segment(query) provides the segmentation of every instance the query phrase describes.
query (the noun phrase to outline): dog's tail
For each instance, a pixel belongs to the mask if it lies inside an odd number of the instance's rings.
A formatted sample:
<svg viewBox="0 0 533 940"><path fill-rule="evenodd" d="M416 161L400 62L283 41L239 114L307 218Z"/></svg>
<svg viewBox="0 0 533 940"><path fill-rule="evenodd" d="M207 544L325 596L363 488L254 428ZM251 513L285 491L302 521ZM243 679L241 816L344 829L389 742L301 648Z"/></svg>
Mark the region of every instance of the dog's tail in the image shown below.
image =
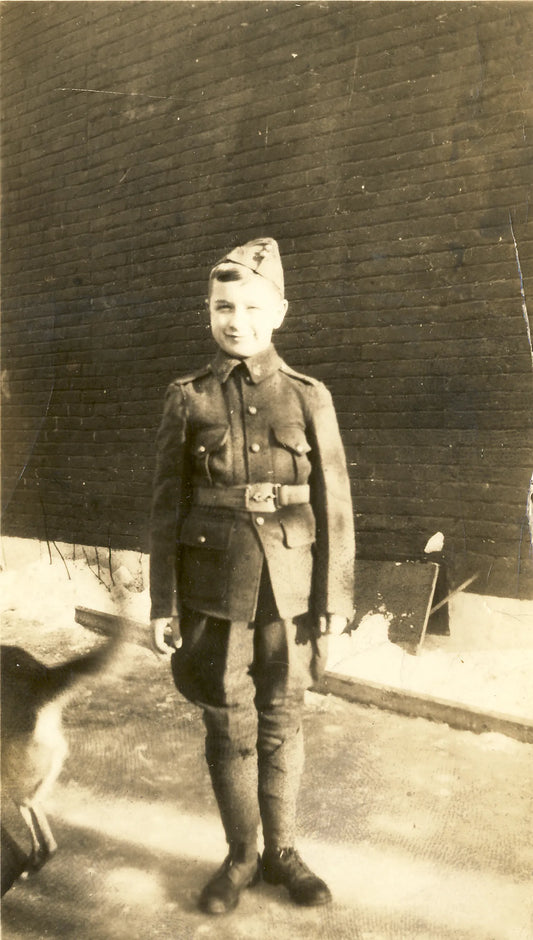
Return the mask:
<svg viewBox="0 0 533 940"><path fill-rule="evenodd" d="M88 678L105 672L115 665L124 642L124 632L119 624L117 631L104 643L87 653L58 665L47 667L45 681L48 699L58 698L66 692L73 691L79 683Z"/></svg>

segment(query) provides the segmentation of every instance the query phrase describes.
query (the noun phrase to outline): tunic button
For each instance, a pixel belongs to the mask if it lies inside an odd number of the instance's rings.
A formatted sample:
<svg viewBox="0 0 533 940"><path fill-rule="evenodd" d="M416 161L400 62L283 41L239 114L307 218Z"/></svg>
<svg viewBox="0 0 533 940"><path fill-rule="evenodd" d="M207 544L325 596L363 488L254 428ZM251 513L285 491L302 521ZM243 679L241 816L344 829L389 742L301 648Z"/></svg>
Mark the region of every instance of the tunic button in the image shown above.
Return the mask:
<svg viewBox="0 0 533 940"><path fill-rule="evenodd" d="M254 453L258 453L260 450L261 449L259 444L258 443L254 443L250 446L250 450Z"/></svg>
<svg viewBox="0 0 533 940"><path fill-rule="evenodd" d="M206 448L204 445L200 445L198 448L198 452L199 454L203 454L206 452Z"/></svg>
<svg viewBox="0 0 533 940"><path fill-rule="evenodd" d="M262 516L258 516L255 521L258 526L262 526L263 525L265 521L263 517Z"/></svg>
<svg viewBox="0 0 533 940"><path fill-rule="evenodd" d="M197 541L199 542L197 543L204 544L206 541L206 536L204 535L199 535Z"/></svg>
<svg viewBox="0 0 533 940"><path fill-rule="evenodd" d="M257 413L257 407L253 405L249 405L247 410L250 415L256 415Z"/></svg>

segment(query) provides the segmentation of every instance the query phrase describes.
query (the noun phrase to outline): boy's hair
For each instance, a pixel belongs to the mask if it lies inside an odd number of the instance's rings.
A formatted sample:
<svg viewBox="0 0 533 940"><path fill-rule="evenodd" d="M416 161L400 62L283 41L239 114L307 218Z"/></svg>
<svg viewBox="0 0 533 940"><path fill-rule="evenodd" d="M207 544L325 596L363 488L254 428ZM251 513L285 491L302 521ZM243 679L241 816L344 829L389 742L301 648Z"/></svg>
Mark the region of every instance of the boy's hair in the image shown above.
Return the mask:
<svg viewBox="0 0 533 940"><path fill-rule="evenodd" d="M210 284L214 280L221 282L232 282L246 279L251 272L241 266L230 263L224 263L217 265L210 273L209 280Z"/></svg>

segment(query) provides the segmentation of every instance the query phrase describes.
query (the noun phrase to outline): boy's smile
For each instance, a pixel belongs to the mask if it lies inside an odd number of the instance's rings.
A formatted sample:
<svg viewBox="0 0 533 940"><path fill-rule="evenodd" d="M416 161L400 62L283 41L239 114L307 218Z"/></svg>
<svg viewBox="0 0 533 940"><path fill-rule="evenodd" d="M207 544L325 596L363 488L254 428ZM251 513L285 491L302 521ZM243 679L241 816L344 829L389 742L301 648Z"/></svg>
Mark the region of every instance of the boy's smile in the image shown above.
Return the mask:
<svg viewBox="0 0 533 940"><path fill-rule="evenodd" d="M208 302L212 335L217 343L228 355L238 358L248 358L266 349L270 344L273 330L279 327L283 321L287 307L287 303L270 282L258 275L252 274L241 280L224 282L213 280Z"/></svg>

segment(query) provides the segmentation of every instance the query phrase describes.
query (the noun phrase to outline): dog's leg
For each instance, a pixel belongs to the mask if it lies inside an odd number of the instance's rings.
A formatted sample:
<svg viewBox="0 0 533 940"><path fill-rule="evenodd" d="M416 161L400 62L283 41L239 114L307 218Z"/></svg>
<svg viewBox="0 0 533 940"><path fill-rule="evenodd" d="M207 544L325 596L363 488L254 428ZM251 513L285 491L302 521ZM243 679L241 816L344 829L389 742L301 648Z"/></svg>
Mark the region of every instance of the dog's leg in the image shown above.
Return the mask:
<svg viewBox="0 0 533 940"><path fill-rule="evenodd" d="M29 830L31 838L32 848L26 868L27 871L40 869L57 850L57 845L43 809L38 803L33 803L19 806L19 811Z"/></svg>
<svg viewBox="0 0 533 940"><path fill-rule="evenodd" d="M33 753L33 758L36 762L38 756L40 765L47 764L45 775L30 798L25 800L23 804L19 805L19 810L30 832L32 845L32 850L28 861L27 870L35 871L41 868L57 850L57 845L41 802L52 788L60 774L68 749L60 724L60 713L56 703L43 710L38 720L34 735L34 740L38 747Z"/></svg>

